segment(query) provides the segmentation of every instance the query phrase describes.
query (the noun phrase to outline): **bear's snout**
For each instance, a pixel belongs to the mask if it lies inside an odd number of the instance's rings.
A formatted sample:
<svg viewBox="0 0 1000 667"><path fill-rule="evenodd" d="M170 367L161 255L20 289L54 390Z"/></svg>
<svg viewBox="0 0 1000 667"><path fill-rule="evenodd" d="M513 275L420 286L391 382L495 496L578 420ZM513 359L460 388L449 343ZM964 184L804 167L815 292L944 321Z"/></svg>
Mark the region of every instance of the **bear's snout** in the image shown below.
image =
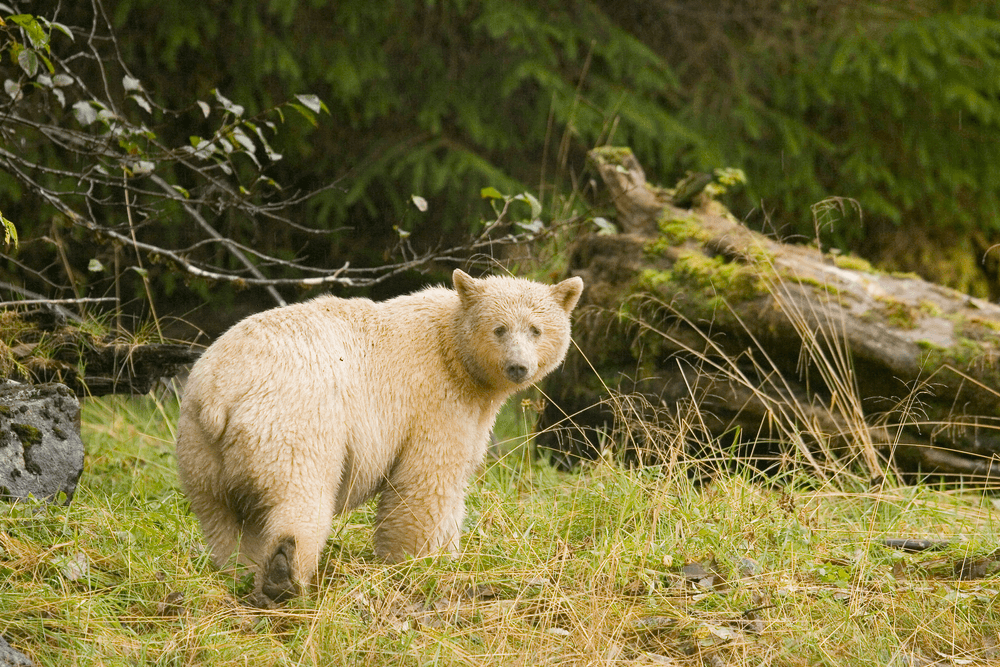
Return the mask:
<svg viewBox="0 0 1000 667"><path fill-rule="evenodd" d="M507 380L514 384L519 385L531 380L538 371L537 354L537 343L526 327L523 331L516 330L505 335L501 342L502 351L501 366L503 374Z"/></svg>
<svg viewBox="0 0 1000 667"><path fill-rule="evenodd" d="M507 364L504 370L506 377L512 382L518 384L527 379L529 372L528 368L522 364L514 362Z"/></svg>

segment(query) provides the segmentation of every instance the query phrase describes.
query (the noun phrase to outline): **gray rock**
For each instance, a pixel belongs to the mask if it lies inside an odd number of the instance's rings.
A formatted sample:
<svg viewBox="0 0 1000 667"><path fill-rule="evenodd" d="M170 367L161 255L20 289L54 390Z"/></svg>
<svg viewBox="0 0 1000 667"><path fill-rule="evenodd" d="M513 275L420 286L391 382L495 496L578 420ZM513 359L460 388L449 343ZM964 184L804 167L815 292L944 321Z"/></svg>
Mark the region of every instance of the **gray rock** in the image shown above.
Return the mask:
<svg viewBox="0 0 1000 667"><path fill-rule="evenodd" d="M34 663L23 654L10 646L4 638L0 635L0 667L34 667Z"/></svg>
<svg viewBox="0 0 1000 667"><path fill-rule="evenodd" d="M11 500L33 496L39 499L57 500L60 493L65 493L66 503L71 499L83 468L84 448L80 435L80 410L79 403L72 391L63 385L54 383L35 385L0 380L0 499Z"/></svg>

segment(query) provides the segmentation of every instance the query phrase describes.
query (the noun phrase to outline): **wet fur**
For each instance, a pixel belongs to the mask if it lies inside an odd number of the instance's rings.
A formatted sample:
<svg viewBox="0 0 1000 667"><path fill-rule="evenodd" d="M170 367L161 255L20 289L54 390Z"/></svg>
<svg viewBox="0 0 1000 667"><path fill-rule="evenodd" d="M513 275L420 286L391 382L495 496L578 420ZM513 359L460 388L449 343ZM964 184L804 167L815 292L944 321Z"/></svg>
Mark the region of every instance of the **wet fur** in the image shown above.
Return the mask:
<svg viewBox="0 0 1000 667"><path fill-rule="evenodd" d="M177 448L182 485L202 526L214 560L222 568L236 560L254 569L257 592L276 602L296 593L312 581L335 513L351 510L377 494L379 499L375 536L376 553L389 560L458 550L467 483L482 460L497 412L510 394L544 377L563 360L570 338L569 316L584 287L579 277L551 286L514 278L499 277L476 280L456 270L453 289L433 288L384 302L328 297L260 313L237 324L216 341L193 367L182 402Z"/></svg>

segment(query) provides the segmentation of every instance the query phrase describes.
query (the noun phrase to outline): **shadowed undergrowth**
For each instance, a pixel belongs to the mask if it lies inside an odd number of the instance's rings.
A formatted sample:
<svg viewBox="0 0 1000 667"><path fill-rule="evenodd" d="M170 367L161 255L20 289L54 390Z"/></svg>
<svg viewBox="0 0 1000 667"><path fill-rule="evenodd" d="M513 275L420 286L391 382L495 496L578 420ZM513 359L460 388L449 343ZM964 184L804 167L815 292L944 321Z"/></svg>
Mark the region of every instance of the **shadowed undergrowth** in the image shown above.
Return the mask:
<svg viewBox="0 0 1000 667"><path fill-rule="evenodd" d="M274 611L251 609L242 600L250 585L215 572L203 550L199 528L178 488L172 442L177 403L148 398L89 400L83 414L88 466L71 507L17 505L0 517L0 633L40 665L866 665L986 664L1000 658L997 561L997 508L990 497L975 489L882 485L870 488L856 481L820 482L806 473L790 473L765 486L732 472L731 464L708 478L682 455L670 466L629 471L604 459L568 475L526 456L524 430L530 415L515 400L502 421L504 454L484 468L470 498L463 556L454 560L428 559L390 567L375 560L370 546L372 508L337 519L316 590ZM941 550L909 554L883 545L885 536L949 541Z"/></svg>

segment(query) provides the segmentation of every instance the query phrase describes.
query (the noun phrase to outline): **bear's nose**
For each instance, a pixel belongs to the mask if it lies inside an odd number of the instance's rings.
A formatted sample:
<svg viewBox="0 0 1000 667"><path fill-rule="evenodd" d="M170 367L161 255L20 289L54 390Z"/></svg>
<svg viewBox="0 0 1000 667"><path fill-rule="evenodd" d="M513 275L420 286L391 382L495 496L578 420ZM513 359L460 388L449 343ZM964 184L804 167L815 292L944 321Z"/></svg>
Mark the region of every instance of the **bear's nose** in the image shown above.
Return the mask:
<svg viewBox="0 0 1000 667"><path fill-rule="evenodd" d="M521 364L512 363L506 366L505 373L509 380L515 383L521 383L527 378L528 372L527 367Z"/></svg>

